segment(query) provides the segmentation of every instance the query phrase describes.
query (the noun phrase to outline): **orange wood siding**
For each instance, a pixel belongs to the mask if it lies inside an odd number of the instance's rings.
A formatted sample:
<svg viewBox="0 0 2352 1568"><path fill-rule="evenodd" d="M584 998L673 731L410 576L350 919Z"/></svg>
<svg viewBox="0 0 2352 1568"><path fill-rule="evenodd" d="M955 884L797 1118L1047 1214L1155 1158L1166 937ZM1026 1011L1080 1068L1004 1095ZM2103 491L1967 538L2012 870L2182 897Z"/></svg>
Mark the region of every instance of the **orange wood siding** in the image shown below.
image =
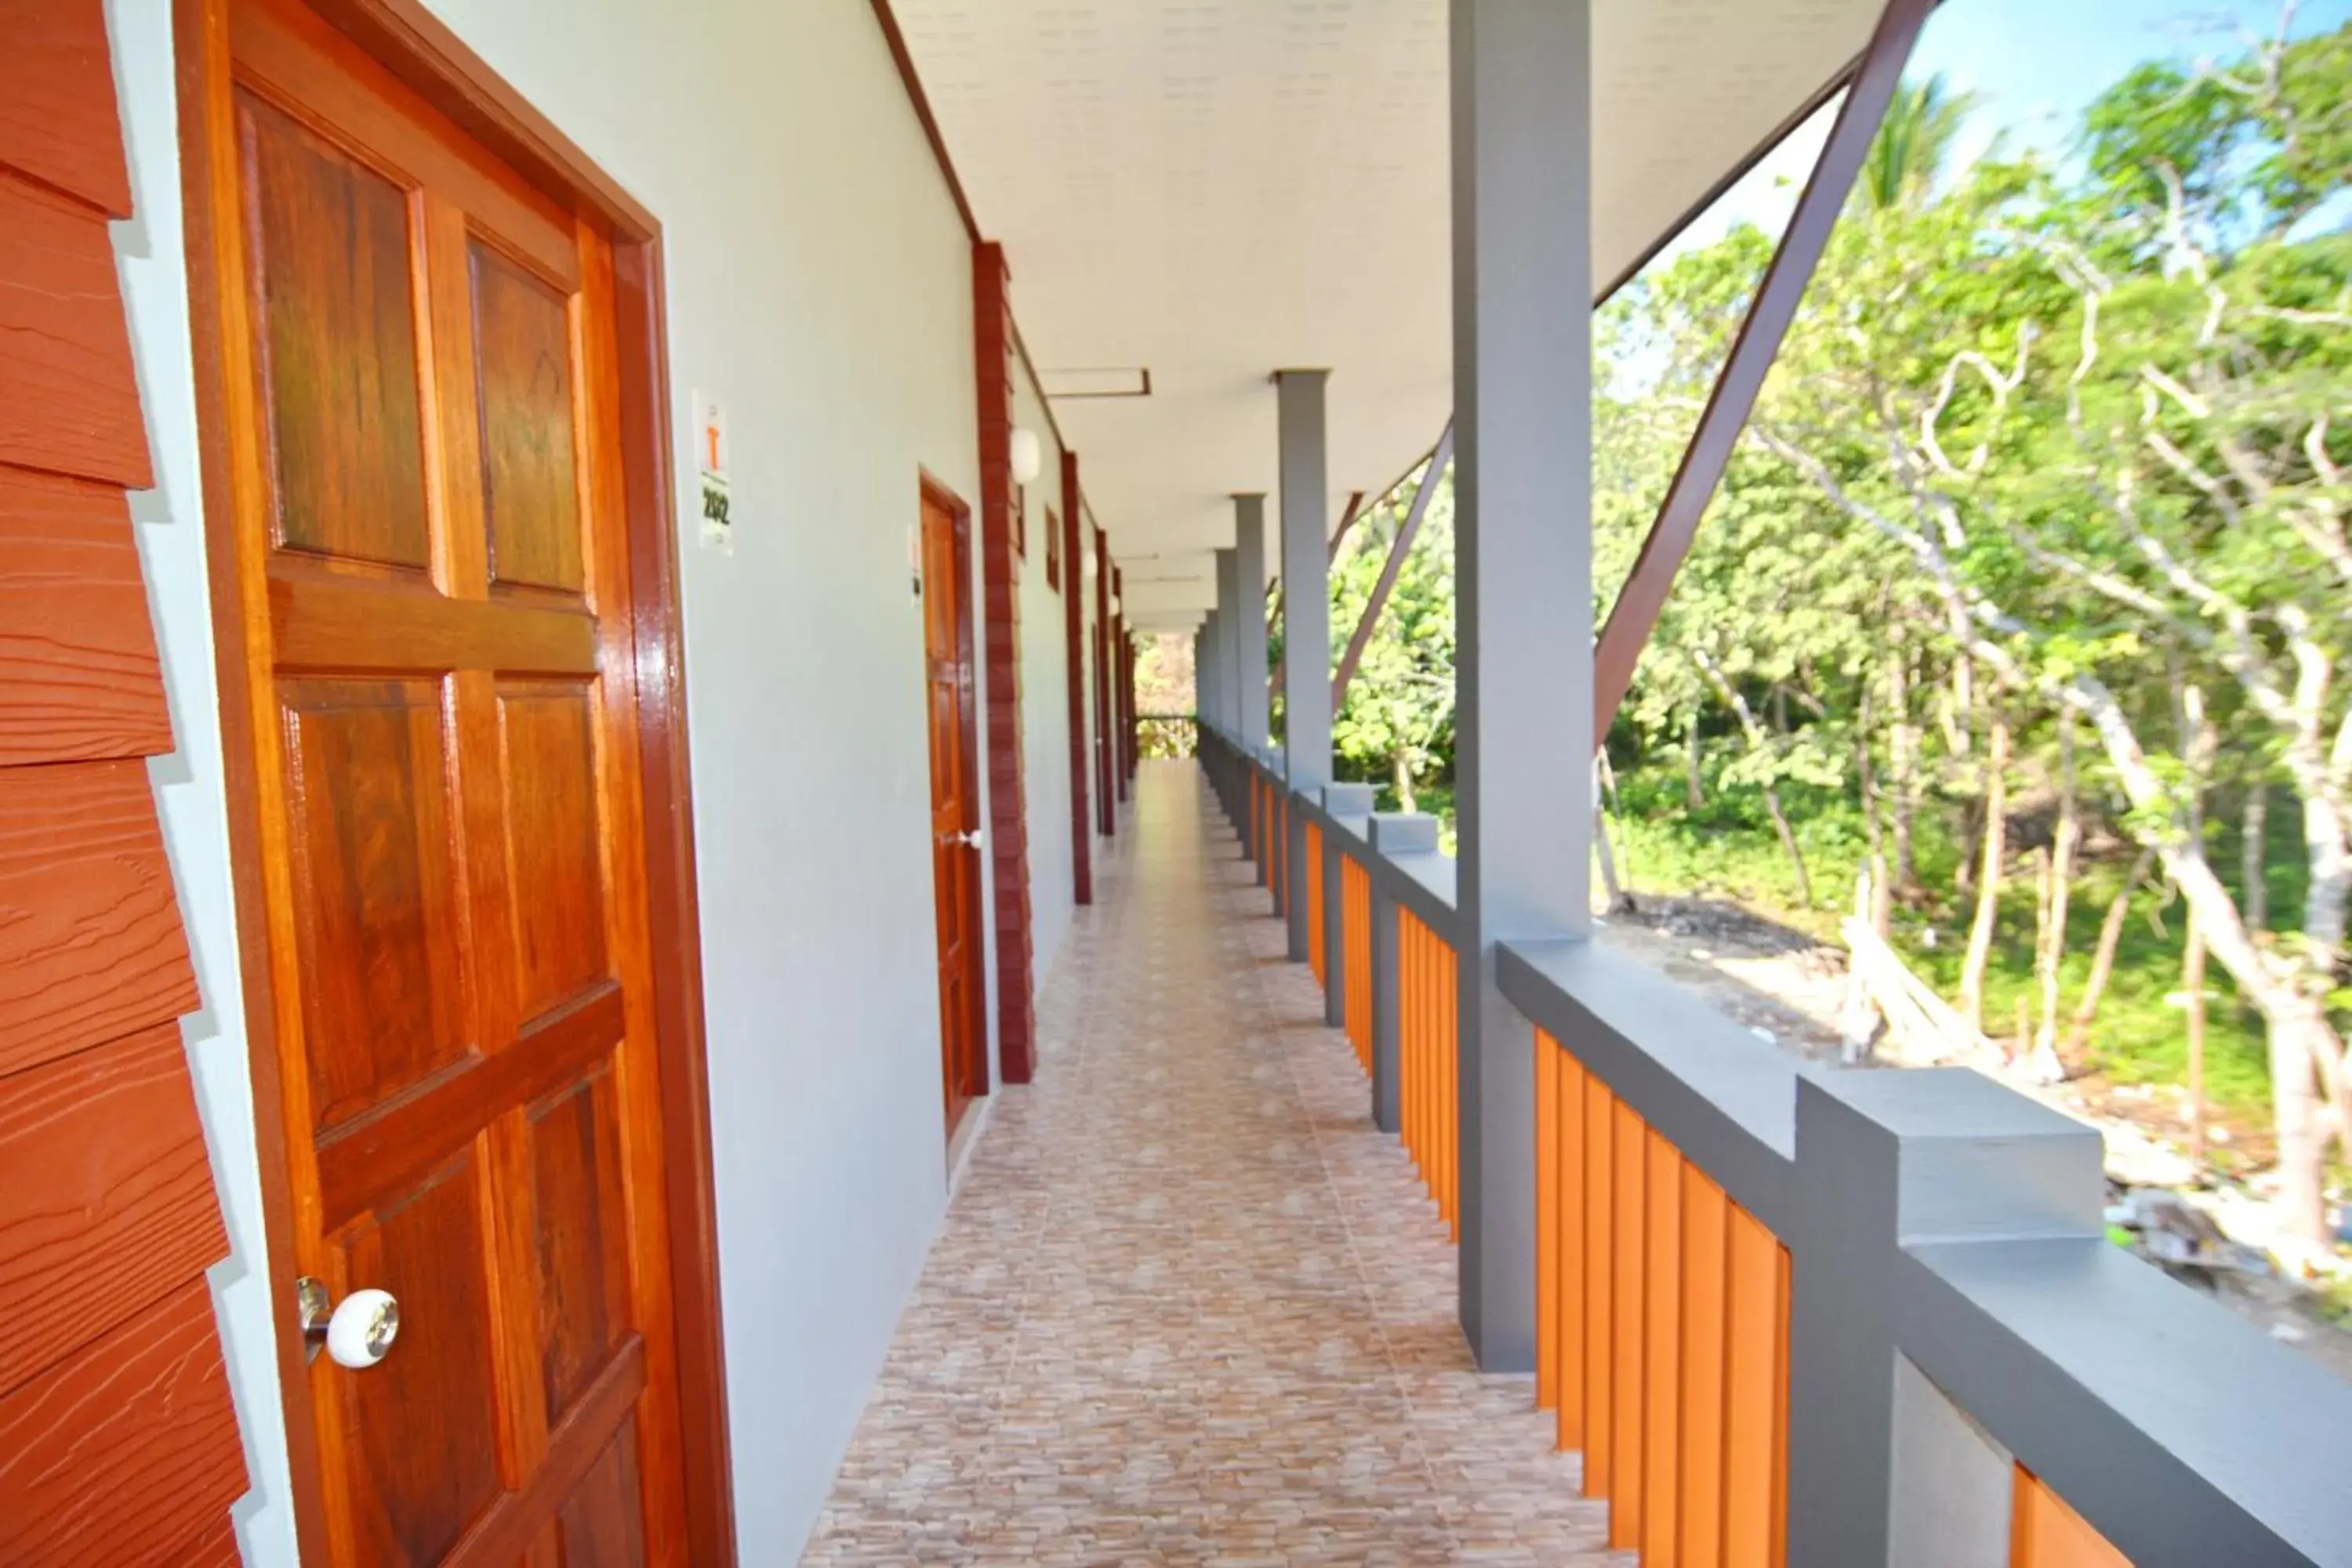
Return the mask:
<svg viewBox="0 0 2352 1568"><path fill-rule="evenodd" d="M2129 1560L2021 1463L2014 1468L2011 1568L2130 1568Z"/></svg>
<svg viewBox="0 0 2352 1568"><path fill-rule="evenodd" d="M1583 1495L1610 1500L1610 1543L1653 1568L1778 1568L1783 1554L1787 1409L1788 1253L1775 1237L1549 1036L1537 1032L1537 1404L1557 1411L1559 1447L1581 1451Z"/></svg>
<svg viewBox="0 0 2352 1568"><path fill-rule="evenodd" d="M231 1563L236 1552L227 1509L246 1489L244 1460L205 1271L228 1249L179 1026L199 1000L144 759L173 748L151 617L124 492L153 482L108 221L131 213L101 0L0 5L0 1563Z"/></svg>
<svg viewBox="0 0 2352 1568"><path fill-rule="evenodd" d="M167 752L172 744L146 598L123 491L113 485L0 467L0 766L80 759L135 757Z"/></svg>

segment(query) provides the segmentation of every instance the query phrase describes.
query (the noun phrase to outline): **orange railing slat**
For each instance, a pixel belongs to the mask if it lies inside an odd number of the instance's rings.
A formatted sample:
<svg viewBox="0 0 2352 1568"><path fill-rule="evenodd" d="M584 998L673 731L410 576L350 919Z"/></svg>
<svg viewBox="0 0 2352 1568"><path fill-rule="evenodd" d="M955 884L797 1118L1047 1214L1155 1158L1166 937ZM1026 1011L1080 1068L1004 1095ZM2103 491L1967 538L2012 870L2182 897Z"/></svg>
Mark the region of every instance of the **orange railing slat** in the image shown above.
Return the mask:
<svg viewBox="0 0 2352 1568"><path fill-rule="evenodd" d="M1559 1129L1559 1195L1553 1206L1557 1261L1551 1317L1558 1347L1557 1447L1566 1451L1580 1445L1584 1433L1585 1234L1586 1224L1585 1108L1588 1077L1580 1064L1549 1039L1538 1035L1538 1047L1557 1057L1555 1126Z"/></svg>
<svg viewBox="0 0 2352 1568"><path fill-rule="evenodd" d="M1679 1394L1681 1326L1681 1186L1684 1161L1674 1144L1652 1127L1646 1136L1644 1253L1643 1396L1643 1520L1641 1528L1644 1563L1651 1568L1671 1568L1677 1563Z"/></svg>
<svg viewBox="0 0 2352 1568"><path fill-rule="evenodd" d="M1538 1409L1556 1409L1559 1405L1560 1346L1557 1316L1544 1309L1556 1299L1559 1289L1559 1230L1555 1210L1560 1199L1560 1130L1559 1124L1558 1082L1561 1052L1539 1031L1535 1037L1536 1068L1536 1173L1535 1211L1536 1269L1536 1401Z"/></svg>
<svg viewBox="0 0 2352 1568"><path fill-rule="evenodd" d="M1462 1022L1454 966L1454 949L1437 942L1437 1052L1442 1068L1436 1078L1444 1091L1444 1134L1446 1138L1446 1234L1459 1241L1464 1238L1461 1203L1461 1075L1455 1065L1461 1062L1461 1041L1456 1035L1456 1025Z"/></svg>
<svg viewBox="0 0 2352 1568"><path fill-rule="evenodd" d="M2013 1471L2011 1568L2131 1568L2127 1559L2032 1472L2018 1463Z"/></svg>
<svg viewBox="0 0 2352 1568"><path fill-rule="evenodd" d="M1790 1265L1785 1247L1551 1036L1536 1031L1537 1406L1557 1410L1558 1447L1581 1452L1582 1495L1610 1502L1608 1545L1638 1552L1644 1568L1780 1568L1784 1553Z"/></svg>
<svg viewBox="0 0 2352 1568"><path fill-rule="evenodd" d="M1769 1230L1736 1205L1730 1209L1727 1250L1724 1493L1724 1561L1727 1568L1772 1568L1780 1552L1780 1500L1774 1494L1785 1426L1780 1383L1786 1334L1782 1250Z"/></svg>
<svg viewBox="0 0 2352 1568"><path fill-rule="evenodd" d="M1309 967L1318 984L1328 985L1324 944L1325 928L1324 889L1321 833L1318 825L1309 822L1305 828L1306 921Z"/></svg>
<svg viewBox="0 0 2352 1568"><path fill-rule="evenodd" d="M1611 1441L1613 1453L1609 1543L1614 1550L1640 1549L1643 1515L1643 1337L1646 1325L1644 1293L1646 1124L1633 1108L1621 1100L1616 1104L1612 1133L1614 1217L1611 1267L1612 1292L1612 1374L1615 1384Z"/></svg>
<svg viewBox="0 0 2352 1568"><path fill-rule="evenodd" d="M1723 1500L1726 1345L1727 1302L1726 1292L1728 1202L1722 1189L1697 1169L1685 1163L1682 1174L1682 1286L1679 1518L1676 1533L1682 1568L1718 1568L1723 1561Z"/></svg>
<svg viewBox="0 0 2352 1568"><path fill-rule="evenodd" d="M1585 1345L1583 1492L1589 1498L1608 1498L1613 1475L1613 1294L1612 1273L1615 1215L1612 1141L1617 1102L1613 1095L1597 1078L1590 1078L1586 1089L1584 1149L1585 1191Z"/></svg>

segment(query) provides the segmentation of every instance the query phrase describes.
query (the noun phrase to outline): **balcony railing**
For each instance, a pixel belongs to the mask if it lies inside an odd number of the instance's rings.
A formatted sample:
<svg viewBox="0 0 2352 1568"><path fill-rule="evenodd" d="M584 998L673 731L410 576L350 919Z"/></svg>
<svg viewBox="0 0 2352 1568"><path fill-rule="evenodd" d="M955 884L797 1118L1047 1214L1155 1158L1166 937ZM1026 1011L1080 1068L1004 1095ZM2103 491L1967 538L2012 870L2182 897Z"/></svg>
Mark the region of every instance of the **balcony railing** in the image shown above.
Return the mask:
<svg viewBox="0 0 2352 1568"><path fill-rule="evenodd" d="M1887 1520L1892 1563L2352 1564L2352 1488L2343 1475L2352 1390L2105 1239L2103 1150L2095 1131L1968 1069L1828 1071L1798 1062L1657 973L1588 942L1499 945L1497 984L1535 1031L1536 1401L1557 1413L1559 1447L1581 1452L1584 1492L1610 1501L1610 1542L1650 1563L1764 1568L1784 1562L1792 1516ZM1290 832L1302 835L1315 970L1367 1073L1372 1120L1400 1137L1456 1238L1461 1226L1454 875L1428 817L1371 815L1363 785L1291 792L1275 753L1254 757L1204 725L1202 763L1267 885L1280 896Z"/></svg>

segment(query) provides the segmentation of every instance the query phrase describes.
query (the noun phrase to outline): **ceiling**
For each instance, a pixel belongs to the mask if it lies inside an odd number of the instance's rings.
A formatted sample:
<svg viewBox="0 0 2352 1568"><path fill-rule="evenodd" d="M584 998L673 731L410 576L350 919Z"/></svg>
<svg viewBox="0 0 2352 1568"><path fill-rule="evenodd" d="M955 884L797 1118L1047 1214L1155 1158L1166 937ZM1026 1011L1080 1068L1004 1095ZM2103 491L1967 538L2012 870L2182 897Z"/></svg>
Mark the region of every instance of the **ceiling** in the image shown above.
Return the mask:
<svg viewBox="0 0 2352 1568"><path fill-rule="evenodd" d="M1386 487L1434 442L1451 410L1446 0L891 0L934 114L983 234L1005 244L1021 331L1050 393L1070 371L1150 372L1150 397L1055 397L1055 420L1081 459L1088 500L1124 571L1129 619L1148 628L1189 626L1216 600L1212 550L1233 543L1232 494L1276 488L1275 368L1328 367L1330 520L1351 490ZM1882 0L1592 0L1595 68L1594 277L1605 284L1625 273L1861 52Z"/></svg>

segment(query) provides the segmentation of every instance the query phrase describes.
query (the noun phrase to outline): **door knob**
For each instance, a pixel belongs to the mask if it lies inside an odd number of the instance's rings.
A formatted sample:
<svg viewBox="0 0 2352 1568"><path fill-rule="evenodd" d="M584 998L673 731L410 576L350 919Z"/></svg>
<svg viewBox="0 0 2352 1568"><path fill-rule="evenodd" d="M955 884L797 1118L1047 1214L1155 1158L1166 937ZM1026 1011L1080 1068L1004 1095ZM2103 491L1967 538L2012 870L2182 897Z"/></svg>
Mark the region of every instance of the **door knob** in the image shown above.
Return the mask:
<svg viewBox="0 0 2352 1568"><path fill-rule="evenodd" d="M373 1288L353 1291L330 1310L328 1290L320 1280L308 1275L297 1281L300 1321L312 1358L322 1346L338 1365L361 1371L383 1360L397 1334L400 1321L397 1302L389 1292Z"/></svg>

